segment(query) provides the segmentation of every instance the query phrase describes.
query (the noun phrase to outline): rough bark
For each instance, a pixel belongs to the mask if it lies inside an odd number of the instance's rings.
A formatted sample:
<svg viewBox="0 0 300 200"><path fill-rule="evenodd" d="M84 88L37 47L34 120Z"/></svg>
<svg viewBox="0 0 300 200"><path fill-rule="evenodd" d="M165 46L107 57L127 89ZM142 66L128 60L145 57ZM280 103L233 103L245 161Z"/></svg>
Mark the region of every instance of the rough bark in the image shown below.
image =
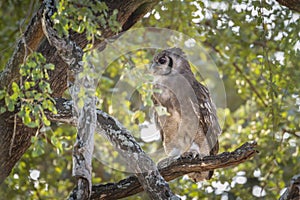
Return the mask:
<svg viewBox="0 0 300 200"><path fill-rule="evenodd" d="M13 118L14 113L5 113L0 116L0 167L1 171L0 176L0 185L4 180L8 176L15 164L21 157L29 147L31 144L31 136L35 134L38 129L32 129L25 126L21 124L17 124L15 133L14 130L14 124L13 120L8 120ZM16 46L16 47L12 56L6 65L5 69L0 73L0 89L10 86L13 81L18 82L20 77L19 70L19 65L23 63L27 55L32 51L36 51L40 44L43 39L43 34L42 25L40 20L42 16L43 7L42 6L31 20L26 31ZM0 106L4 105L4 101L0 101Z"/></svg>
<svg viewBox="0 0 300 200"><path fill-rule="evenodd" d="M76 141L73 148L73 162L72 173L77 179L77 191L72 193L72 199L89 199L91 194L92 186L92 158L94 146L94 135L96 123L96 103L94 94L95 92L95 80L87 76L80 78L79 74L83 69L82 62L83 52L81 48L76 45L76 43L71 40L60 38L55 30L51 27L51 16L55 11L55 7L51 3L46 5L45 11L43 15L42 24L44 33L48 40L48 42L58 50L58 54L69 67L70 71L74 73L75 80L71 91L71 95L74 102L73 110L74 114L77 118L77 134ZM79 98L79 92L83 89L86 93L84 99ZM88 74L93 74L94 66L89 65L90 73ZM83 107L79 106L81 99L84 103Z"/></svg>
<svg viewBox="0 0 300 200"><path fill-rule="evenodd" d="M77 179L77 192L72 194L74 194L73 199L89 199L91 195L92 187L92 163L94 144L94 136L96 125L96 97L92 95L87 95L84 99L84 104L82 108L76 103L73 105L77 105L75 109L75 113L78 119L77 124L77 134L76 141L73 148L73 167L72 173ZM88 80L90 79L85 77L79 81L75 81L74 88L72 95L75 102L81 100L78 98L78 94L81 88L82 87L90 92L94 95L95 89L95 85L93 80Z"/></svg>
<svg viewBox="0 0 300 200"><path fill-rule="evenodd" d="M33 51L37 51L43 54L47 61L55 65L55 70L50 73L50 82L54 97L60 97L67 88L67 83L69 67L59 55L58 50L50 44L43 32L41 20L43 15L44 9L47 4L53 4L53 1L45 1L33 17L24 34L17 44L14 52L11 58L7 64L4 70L0 75L1 90L5 87L10 86L13 81L17 82L20 78L19 71L19 65L23 63L24 59ZM9 119L13 119L14 113L6 113L0 115L0 166L1 170L0 177L0 183L2 183L9 174L17 161L18 161L31 144L31 136L37 133L37 129L31 129L21 124L17 124L16 132L14 134L14 125L13 120L6 120ZM122 27L123 32L127 30L157 4L159 0L147 0L115 1L105 0L110 10L117 9L119 10L117 18ZM70 35L71 40L82 48L88 43L84 34L79 34L71 32ZM103 38L109 38L116 34L112 31L108 29L103 31ZM104 46L102 40L95 41L96 47ZM15 139L11 142L12 135L15 135ZM5 102L0 102L1 106ZM8 152L11 147L11 153Z"/></svg>
<svg viewBox="0 0 300 200"><path fill-rule="evenodd" d="M41 52L48 61L56 66L55 71L50 73L50 82L54 97L60 97L67 88L67 81L70 68L72 64L62 57L61 53L57 47L49 42L47 38L47 34L44 34L42 21L44 10L47 4L53 5L53 1L45 1L33 17L24 34L17 44L14 52L11 58L8 62L3 72L0 73L0 88L10 86L13 81L17 82L20 78L19 71L19 66L31 52L36 51ZM113 143L121 149L124 148L124 156L131 160L130 155L126 155L126 151L134 151L138 152L139 158L134 161L133 168L137 168L138 177L133 176L116 183L94 186L92 193L94 199L112 199L119 198L131 195L141 191L144 189L157 188L157 183L161 183L165 190L151 191L150 194L157 192L161 198L168 197L175 197L163 180L154 164L141 149L138 145L130 149L126 146L120 146L120 140L115 140L118 136L118 130L127 136L126 140L135 143L130 134L123 128L111 117L104 113L98 112L98 121L101 127ZM31 129L19 123L13 124L14 113L6 112L0 116L0 166L1 170L0 177L0 184L4 181L11 171L15 164L25 152L31 144L31 136L37 133L38 129ZM204 171L238 164L253 156L256 152L251 145L247 145L231 153L226 153L213 157L207 157L203 159L198 158L191 160L185 157L173 160L169 159L165 160L160 163L160 171L166 180L171 180L175 178L194 171ZM139 0L125 1L119 0L115 1L105 0L110 10L118 9L119 13L117 18L122 27L123 31L127 30L149 11L159 0ZM299 176L292 178L291 186L286 191L281 199L295 199L299 198ZM66 123L76 124L76 120L71 113L59 108L60 119L52 116L52 120L57 120ZM81 48L85 47L88 42L83 34L71 32L70 39ZM300 0L287 1L283 0L276 0L281 4L295 11L300 12ZM115 35L110 29L102 30L104 39ZM102 40L95 40L95 47L106 47ZM148 164L139 166L138 160L145 159ZM138 173L148 169L150 174ZM114 125L117 130L111 131L110 125ZM142 187L139 181L146 184ZM64 101L65 105L71 103ZM0 105L4 105L1 101Z"/></svg>
<svg viewBox="0 0 300 200"><path fill-rule="evenodd" d="M175 159L171 158L167 158L158 163L159 170L163 177L168 181L175 179L189 173L194 172L207 171L216 169L221 168L229 167L237 165L253 157L258 152L254 149L257 143L246 143L240 147L232 152L225 152L215 156L207 156L203 158L198 157L191 159L191 157L185 156L180 157ZM131 176L127 178L116 183L111 183L95 185L93 186L91 199L102 199L100 200L118 199L122 198L139 193L143 190L136 176Z"/></svg>

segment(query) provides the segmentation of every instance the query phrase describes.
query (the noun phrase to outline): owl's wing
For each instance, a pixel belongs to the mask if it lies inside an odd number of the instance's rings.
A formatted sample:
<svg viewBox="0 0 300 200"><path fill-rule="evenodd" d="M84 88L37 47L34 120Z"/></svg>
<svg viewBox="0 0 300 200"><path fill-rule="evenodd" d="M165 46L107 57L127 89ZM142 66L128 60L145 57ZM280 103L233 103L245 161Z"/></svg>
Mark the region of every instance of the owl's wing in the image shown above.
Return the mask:
<svg viewBox="0 0 300 200"><path fill-rule="evenodd" d="M197 104L199 116L198 117L200 118L199 122L200 127L203 127L203 130L206 135L209 144L211 149L210 154L214 155L217 154L219 148L217 136L220 135L221 131L220 125L219 125L216 113L216 108L214 104L211 99L208 89L203 85L200 83L195 79L192 83L193 88L198 101Z"/></svg>

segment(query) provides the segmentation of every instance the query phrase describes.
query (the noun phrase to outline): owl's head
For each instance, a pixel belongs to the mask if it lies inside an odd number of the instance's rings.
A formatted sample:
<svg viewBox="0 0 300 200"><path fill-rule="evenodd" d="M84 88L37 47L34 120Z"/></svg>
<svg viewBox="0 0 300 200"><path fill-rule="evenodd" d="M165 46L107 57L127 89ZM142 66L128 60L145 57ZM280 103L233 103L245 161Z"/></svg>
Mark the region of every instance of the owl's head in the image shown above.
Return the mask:
<svg viewBox="0 0 300 200"><path fill-rule="evenodd" d="M159 75L163 76L170 75L181 74L192 71L190 69L190 68L189 64L183 51L179 48L171 48L162 51L156 55L154 57L153 62L150 69L153 74L155 75Z"/></svg>

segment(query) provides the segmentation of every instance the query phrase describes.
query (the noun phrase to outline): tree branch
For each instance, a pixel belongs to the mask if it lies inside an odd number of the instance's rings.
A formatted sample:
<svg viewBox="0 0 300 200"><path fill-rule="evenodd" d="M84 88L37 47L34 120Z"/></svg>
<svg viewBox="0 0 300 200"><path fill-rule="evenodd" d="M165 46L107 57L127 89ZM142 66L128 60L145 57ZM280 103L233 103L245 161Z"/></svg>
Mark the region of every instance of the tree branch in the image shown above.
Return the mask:
<svg viewBox="0 0 300 200"><path fill-rule="evenodd" d="M256 88L250 80L245 74L239 67L237 63L235 62L233 62L233 66L238 73L240 73L240 74L243 78L249 85L249 86L253 92L254 92L257 97L266 108L268 106L266 102L265 102L263 98L257 90ZM206 41L206 42L203 43L207 45L210 47L217 53L222 57L225 57L223 53L218 49L217 50L216 46Z"/></svg>
<svg viewBox="0 0 300 200"><path fill-rule="evenodd" d="M133 169L136 174L137 178L139 182L151 199L180 199L174 195L170 189L168 184L161 175L158 170L155 163L152 160L142 149L128 130L125 129L117 120L110 116L106 113L102 111L98 110L97 113L97 123L100 128L105 131L105 136L108 138L115 148L121 155L124 158L128 161L129 166Z"/></svg>
<svg viewBox="0 0 300 200"><path fill-rule="evenodd" d="M298 138L300 138L300 130L292 130L284 128L282 130L285 134L285 132L290 134Z"/></svg>
<svg viewBox="0 0 300 200"><path fill-rule="evenodd" d="M225 152L215 156L207 156L203 158L198 157L191 159L190 157L184 156L180 157L176 159L171 158L167 158L163 160L158 163L160 173L161 173L165 180L169 181L190 173L192 172L207 171L222 168L234 166L244 162L249 159L255 156L258 151L254 149L256 147L256 143L255 142L251 143L246 143L234 151L232 152ZM118 199L133 195L142 191L143 190L136 176L131 176L127 178L122 180L117 183L111 183L95 185L93 186L91 199L102 199L100 200Z"/></svg>
<svg viewBox="0 0 300 200"><path fill-rule="evenodd" d="M289 186L279 199L280 200L299 200L300 198L300 174L293 176L290 182L290 184Z"/></svg>
<svg viewBox="0 0 300 200"><path fill-rule="evenodd" d="M72 98L74 101L74 113L77 118L77 134L76 141L73 148L73 158L72 175L77 178L77 188L71 195L70 199L90 199L92 188L92 158L94 146L94 135L96 124L96 99L94 95L95 91L95 80L87 74L93 74L94 69L93 65L89 65L91 71L81 78L79 74L83 69L82 64L83 50L71 40L59 37L56 31L52 28L51 21L51 17L55 12L55 4L50 0L46 5L42 20L42 26L44 33L47 38L50 45L55 47L58 52L58 54L61 58L70 68L76 78L71 93ZM85 92L84 97L79 97L79 93L83 88ZM80 101L84 102L82 107L78 105Z"/></svg>

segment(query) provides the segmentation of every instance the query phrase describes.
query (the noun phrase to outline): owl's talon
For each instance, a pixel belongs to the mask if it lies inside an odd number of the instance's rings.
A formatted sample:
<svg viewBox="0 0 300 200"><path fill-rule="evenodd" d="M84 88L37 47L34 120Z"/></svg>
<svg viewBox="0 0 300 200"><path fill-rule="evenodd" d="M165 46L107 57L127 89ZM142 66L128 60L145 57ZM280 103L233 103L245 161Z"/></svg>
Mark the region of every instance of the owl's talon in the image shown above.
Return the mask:
<svg viewBox="0 0 300 200"><path fill-rule="evenodd" d="M193 151L191 152L186 152L181 155L184 157L186 157L192 159L196 158L199 154L197 152Z"/></svg>

